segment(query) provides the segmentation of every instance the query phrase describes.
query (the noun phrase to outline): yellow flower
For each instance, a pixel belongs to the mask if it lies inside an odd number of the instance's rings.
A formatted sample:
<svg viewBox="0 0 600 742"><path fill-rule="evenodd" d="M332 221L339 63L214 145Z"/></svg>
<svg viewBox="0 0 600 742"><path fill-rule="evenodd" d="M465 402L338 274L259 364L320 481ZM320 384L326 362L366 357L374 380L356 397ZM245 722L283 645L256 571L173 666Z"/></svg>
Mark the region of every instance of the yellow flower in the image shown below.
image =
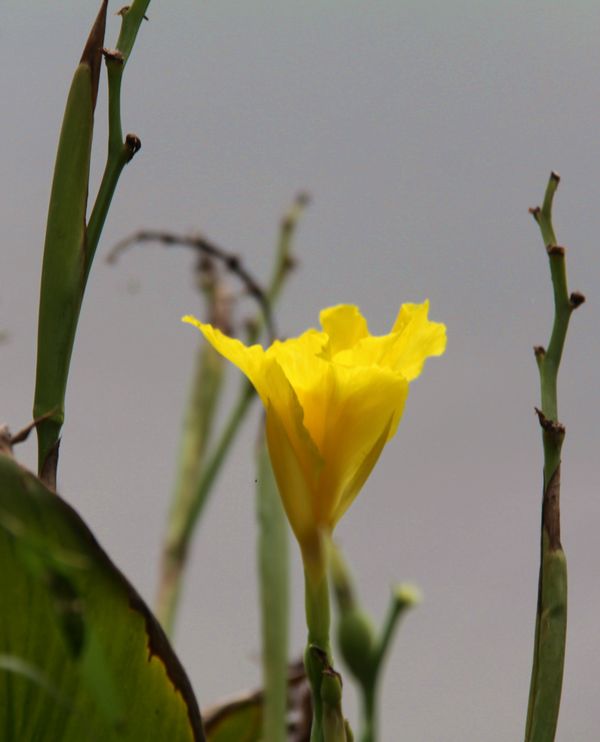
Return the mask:
<svg viewBox="0 0 600 742"><path fill-rule="evenodd" d="M330 533L355 498L371 472L385 444L395 434L407 397L409 383L420 374L427 357L443 354L446 343L446 326L427 320L429 304L403 304L389 335L375 336L370 334L365 320L354 305L340 305L323 310L320 315L321 331L310 329L297 338L275 342L266 350L259 345L247 346L188 315L182 320L197 326L215 349L239 368L254 386L266 409L266 431L271 461L287 516L301 547L308 550L322 529Z"/></svg>

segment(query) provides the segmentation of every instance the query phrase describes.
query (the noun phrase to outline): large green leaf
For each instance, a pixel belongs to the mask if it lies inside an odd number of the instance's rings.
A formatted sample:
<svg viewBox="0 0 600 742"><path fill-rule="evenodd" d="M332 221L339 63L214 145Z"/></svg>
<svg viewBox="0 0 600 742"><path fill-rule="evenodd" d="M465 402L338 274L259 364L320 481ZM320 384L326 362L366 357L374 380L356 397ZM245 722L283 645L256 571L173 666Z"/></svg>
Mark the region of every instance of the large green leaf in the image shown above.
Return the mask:
<svg viewBox="0 0 600 742"><path fill-rule="evenodd" d="M0 453L0 738L5 742L45 742L144 741L171 742L204 740L201 718L191 685L160 626L138 594L110 560L83 521L71 507L8 456Z"/></svg>

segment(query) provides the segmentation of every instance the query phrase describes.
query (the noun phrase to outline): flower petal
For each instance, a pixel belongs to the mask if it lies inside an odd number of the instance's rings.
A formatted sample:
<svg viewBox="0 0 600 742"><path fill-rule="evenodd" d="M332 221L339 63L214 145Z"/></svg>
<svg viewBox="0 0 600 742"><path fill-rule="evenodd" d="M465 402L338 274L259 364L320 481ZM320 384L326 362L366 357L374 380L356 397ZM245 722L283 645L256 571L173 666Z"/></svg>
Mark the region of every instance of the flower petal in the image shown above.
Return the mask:
<svg viewBox="0 0 600 742"><path fill-rule="evenodd" d="M323 372L324 361L320 357L327 342L327 336L322 332L312 329L295 338L282 341L275 341L266 353L269 358L276 360L294 389L310 387L317 383Z"/></svg>
<svg viewBox="0 0 600 742"><path fill-rule="evenodd" d="M305 415L296 392L288 380L283 370L276 360L271 358L265 367L261 383L267 391L266 409L277 415L286 434L287 441L294 451L306 481L314 492L323 463L320 453L311 434L305 425ZM276 439L268 436L269 451L276 450L278 443Z"/></svg>
<svg viewBox="0 0 600 742"><path fill-rule="evenodd" d="M382 336L368 336L352 348L338 353L334 359L337 363L349 366L369 366L376 365L388 368L400 373L410 382L419 376L428 356L443 354L446 344L446 329L443 324L431 322L427 318L429 305L427 301L420 305L406 304L402 306L390 334Z"/></svg>
<svg viewBox="0 0 600 742"><path fill-rule="evenodd" d="M320 311L320 321L324 331L329 337L327 351L329 358L340 351L355 346L359 340L369 336L368 326L358 307L353 305L339 305Z"/></svg>
<svg viewBox="0 0 600 742"><path fill-rule="evenodd" d="M265 405L267 404L267 396L264 381L264 372L267 361L264 349L259 345L246 346L238 340L230 337L210 325L201 322L191 315L186 315L181 320L198 328L207 340L217 351L240 369L252 383Z"/></svg>
<svg viewBox="0 0 600 742"><path fill-rule="evenodd" d="M444 324L428 321L429 300L421 304L403 304L392 329L392 333L399 332L403 342L396 349L397 355L397 363L393 366L411 381L419 376L428 356L438 356L444 353L446 346L446 328Z"/></svg>
<svg viewBox="0 0 600 742"><path fill-rule="evenodd" d="M315 480L322 466L322 462L315 448L308 443L301 456L298 451L298 443L293 444L289 434L289 421L281 417L274 405L270 403L266 411L266 434L272 466L284 507L291 526L300 544L311 541L315 531L315 520L313 508ZM301 417L301 411L298 406L297 412ZM302 424L296 420L296 425Z"/></svg>
<svg viewBox="0 0 600 742"><path fill-rule="evenodd" d="M388 423L370 450L359 464L354 472L350 474L340 494L339 499L334 512L334 523L338 522L352 503L362 488L371 472L378 460L386 443L390 436L390 431L393 424L393 419L391 416Z"/></svg>
<svg viewBox="0 0 600 742"><path fill-rule="evenodd" d="M400 419L408 393L408 383L404 377L387 369L375 366L370 368L348 368L330 364L320 384L297 396L304 412L304 423L317 447L324 463L315 494L315 516L319 524L333 526L335 521L335 512L341 498L364 460L385 430L387 440L393 435Z"/></svg>

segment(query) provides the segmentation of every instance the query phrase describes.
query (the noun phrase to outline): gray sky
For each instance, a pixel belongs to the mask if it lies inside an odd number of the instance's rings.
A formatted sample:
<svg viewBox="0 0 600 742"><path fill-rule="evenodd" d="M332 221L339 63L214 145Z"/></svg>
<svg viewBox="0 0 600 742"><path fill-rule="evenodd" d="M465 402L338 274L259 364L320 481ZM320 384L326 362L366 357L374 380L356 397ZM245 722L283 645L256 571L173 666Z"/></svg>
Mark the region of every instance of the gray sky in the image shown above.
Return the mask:
<svg viewBox="0 0 600 742"><path fill-rule="evenodd" d="M139 227L200 231L243 256L257 274L267 275L280 215L298 188L308 189L315 198L296 239L300 264L281 301L278 326L289 336L317 323L319 309L340 302L359 303L374 332L386 332L401 302L431 299L431 318L448 324L448 353L432 361L411 391L403 421L366 487L338 529L365 603L381 620L392 582L409 579L422 587L426 601L401 627L388 665L383 694L383 740L503 742L523 735L531 659L538 569L541 444L533 407L538 401L538 381L531 346L548 342L552 292L542 240L526 208L539 203L552 167L563 175L554 213L558 239L567 246L570 288L585 292L589 302L573 317L560 384L559 413L568 430L563 455L563 542L569 563L570 595L567 664L558 740L593 740L600 726L598 692L600 586L596 551L600 485L598 467L598 343L600 115L600 5L590 2L325 2L184 0L152 3L124 79L124 128L141 136L142 150L124 172L89 284L72 365L61 459L60 488L147 599L153 601L161 531L174 476L174 460L193 357L201 337L178 322L181 314L201 311L191 275L192 256L151 247L131 251L115 268L103 263L110 244ZM98 1L23 4L8 0L0 8L1 179L0 328L10 336L1 347L0 418L16 430L31 418L40 264L51 172L66 92ZM258 420L256 409L214 494L193 551L176 644L202 704L259 681L259 650L253 547L255 538L252 445ZM294 651L304 643L300 567L294 544ZM104 161L105 79L98 107L96 174ZM119 20L111 16L106 45L116 41ZM28 444L18 455L32 465L35 446ZM353 694L348 690L346 709L354 719Z"/></svg>

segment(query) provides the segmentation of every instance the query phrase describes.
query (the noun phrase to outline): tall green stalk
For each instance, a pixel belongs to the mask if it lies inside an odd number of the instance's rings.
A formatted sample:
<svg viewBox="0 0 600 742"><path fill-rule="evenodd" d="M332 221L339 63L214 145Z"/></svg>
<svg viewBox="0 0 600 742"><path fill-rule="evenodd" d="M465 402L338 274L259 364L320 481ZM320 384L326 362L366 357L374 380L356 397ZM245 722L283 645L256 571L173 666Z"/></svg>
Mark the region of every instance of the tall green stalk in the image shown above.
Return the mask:
<svg viewBox="0 0 600 742"><path fill-rule="evenodd" d="M541 394L541 409L536 409L542 430L544 456L540 564L533 661L525 736L525 742L552 742L555 738L559 712L564 664L567 615L567 565L560 539L560 475L561 451L566 429L558 420L557 386L558 373L571 314L585 299L580 293L568 294L565 261L565 249L558 245L552 223L552 203L559 181L559 175L552 173L547 187L543 206L530 210L540 228L549 259L554 298L554 320L548 349L539 346L534 349L540 376Z"/></svg>
<svg viewBox="0 0 600 742"><path fill-rule="evenodd" d="M194 447L185 441L187 437L196 435L192 426L185 426L182 442L182 451L188 452L180 458L179 465L195 471L189 492L184 493L178 483L174 492L162 553L156 611L158 617L169 636L173 634L182 582L187 562L187 556L190 544L215 482L228 453L256 395L250 383L245 378L241 383L237 398L221 431L215 441L203 452L201 460L194 459ZM281 222L273 269L265 298L268 306L272 307L279 295L285 279L293 263L291 254L293 239L299 218L308 201L306 195L300 194L295 200ZM258 314L249 331L249 343L257 341L265 325L264 314ZM194 386L210 383L210 378L198 374L193 381ZM199 413L195 423L200 425L204 414ZM190 399L194 401L196 392L192 391ZM182 481L179 473L178 482Z"/></svg>
<svg viewBox="0 0 600 742"><path fill-rule="evenodd" d="M120 117L120 84L123 71L149 0L136 0L123 14L123 22L117 50L107 54L109 82L109 151L106 170L89 222L86 222L94 116L102 59L108 0L104 0L89 36L70 88L60 135L48 213L40 294L36 382L34 401L34 417L38 422L38 469L40 476L55 489L59 439L64 420L66 385L79 316L88 276L101 232L120 173L125 165L139 148L139 140L133 134L122 140Z"/></svg>

